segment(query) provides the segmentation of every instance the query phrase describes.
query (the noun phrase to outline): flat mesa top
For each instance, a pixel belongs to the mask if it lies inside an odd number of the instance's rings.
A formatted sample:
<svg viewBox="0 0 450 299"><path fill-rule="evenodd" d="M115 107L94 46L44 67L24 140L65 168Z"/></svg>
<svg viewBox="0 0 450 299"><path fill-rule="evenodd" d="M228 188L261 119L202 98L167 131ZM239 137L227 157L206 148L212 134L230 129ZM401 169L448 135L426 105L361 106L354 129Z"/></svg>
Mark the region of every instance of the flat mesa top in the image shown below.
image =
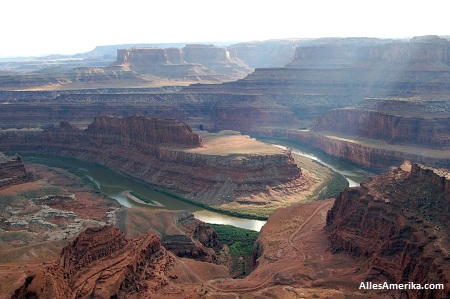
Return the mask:
<svg viewBox="0 0 450 299"><path fill-rule="evenodd" d="M242 154L269 155L285 153L285 150L276 147L259 141L247 135L241 135L237 132L233 131L222 131L218 133L198 132L203 141L203 147L189 149L185 151L189 152L210 155L219 155L224 156L234 154Z"/></svg>

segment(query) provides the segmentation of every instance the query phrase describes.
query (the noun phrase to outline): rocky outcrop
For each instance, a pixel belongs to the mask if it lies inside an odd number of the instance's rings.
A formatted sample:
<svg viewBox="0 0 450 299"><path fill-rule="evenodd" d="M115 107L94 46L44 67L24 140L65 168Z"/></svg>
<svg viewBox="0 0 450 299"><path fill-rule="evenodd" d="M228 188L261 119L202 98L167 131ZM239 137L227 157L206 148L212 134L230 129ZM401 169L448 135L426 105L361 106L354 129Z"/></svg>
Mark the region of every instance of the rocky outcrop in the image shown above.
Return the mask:
<svg viewBox="0 0 450 299"><path fill-rule="evenodd" d="M209 83L227 82L240 79L254 70L237 57L235 51L211 45L187 45L182 48L133 47L128 49L118 49L116 62L111 63L108 57L102 57L82 59L78 57L74 59L67 59L68 63L58 59L47 61L43 59L30 62L19 62L24 69L14 67L21 73L6 73L0 77L0 89L10 90L41 89L54 88L59 89L107 87L114 88L120 86L138 87L183 85L200 82Z"/></svg>
<svg viewBox="0 0 450 299"><path fill-rule="evenodd" d="M150 48L136 47L128 49L119 49L117 52L117 60L108 68L130 70L140 74L149 74L163 78L200 80L200 78L207 79L231 81L233 79L238 79L243 77L252 71L242 60L238 59L234 51L212 45L192 44L181 48Z"/></svg>
<svg viewBox="0 0 450 299"><path fill-rule="evenodd" d="M86 87L91 86L94 84L102 86L113 86L119 83L133 85L145 85L149 81L134 72L127 70L121 70L109 68L97 67L91 66L93 67L77 67L70 70L61 70L57 69L42 73L15 74L7 76L0 76L0 85L1 89L12 90L38 89L44 87L56 87L74 85L85 85Z"/></svg>
<svg viewBox="0 0 450 299"><path fill-rule="evenodd" d="M98 115L124 116L141 115L151 117L158 117L162 119L172 118L184 121L191 120L198 124L200 122L206 122L208 118L208 111L215 101L213 97L204 96L195 98L186 94L176 94L169 89L154 89L132 90L126 89L112 90L100 90L61 92L0 92L4 104L0 110L0 127L5 128L20 128L57 126L62 121L69 121L85 128Z"/></svg>
<svg viewBox="0 0 450 299"><path fill-rule="evenodd" d="M419 36L411 39L409 43L405 42L371 43L363 42L350 44L348 43L336 43L301 47L297 47L294 59L288 65L289 67L304 68L311 67L315 68L319 67L323 68L364 67L391 69L398 69L406 67L410 70L448 70L450 59L449 54L450 44L448 40L437 36Z"/></svg>
<svg viewBox="0 0 450 299"><path fill-rule="evenodd" d="M161 146L167 144L186 147L198 147L202 145L201 137L192 131L190 127L183 123L172 119L160 120L162 119L139 117L140 116L130 117L122 117L100 116L95 118L94 122L88 126L85 132L94 140L99 144L119 144L125 146L135 146L141 148ZM61 126L61 129L65 129L68 126Z"/></svg>
<svg viewBox="0 0 450 299"><path fill-rule="evenodd" d="M277 93L303 95L337 96L356 97L406 97L419 96L428 97L432 96L448 98L446 91L450 88L449 74L450 70L449 57L450 44L444 39L440 39L436 42L420 42L421 39L413 39L409 42L396 42L386 43L363 40L354 40L350 42L337 41L323 44L298 47L294 59L284 67L274 68L258 68L246 77L242 79L224 86L212 87L195 86L188 87L194 91L200 87L212 90L218 88L222 90L228 87L229 93L248 93L271 94Z"/></svg>
<svg viewBox="0 0 450 299"><path fill-rule="evenodd" d="M262 133L268 129L255 132L262 127L310 128L317 118L323 116L325 120L323 126L327 126L334 121L332 116L326 123L327 116L323 114L330 110L359 104L366 97L386 98L387 97L448 99L450 66L448 56L450 46L447 40L433 37L414 38L409 42L400 41L392 42L373 39L339 39L297 47L295 58L284 67L268 68L257 68L254 72L239 80L218 85L195 84L187 87L182 91L194 94L218 94L224 99L217 103L211 113L212 127L240 129L245 132ZM250 119L239 114L240 111L247 111L246 115L250 115ZM250 98L264 98L263 103ZM241 101L234 103L236 97L242 97Z"/></svg>
<svg viewBox="0 0 450 299"><path fill-rule="evenodd" d="M318 118L314 126L314 130L333 132L370 138L383 140L389 143L398 144L414 144L434 148L444 148L450 145L450 102L446 101L421 101L395 100L367 100L362 105L355 107L336 109L330 111Z"/></svg>
<svg viewBox="0 0 450 299"><path fill-rule="evenodd" d="M368 168L385 171L394 165L398 165L402 163L406 160L414 161L437 167L446 167L450 168L450 157L447 150L431 150L428 148L423 148L417 147L413 148L407 147L392 146L383 143L379 144L365 140L352 139L352 136L340 136L325 132L315 132L304 130L289 130L285 135L287 139L298 142L303 143L321 150L328 154L357 164Z"/></svg>
<svg viewBox="0 0 450 299"><path fill-rule="evenodd" d="M32 174L28 173L27 172L23 163L20 156L16 155L11 157L9 157L0 152L0 190L1 190L10 186L32 180L33 178Z"/></svg>
<svg viewBox="0 0 450 299"><path fill-rule="evenodd" d="M89 228L83 232L71 243L62 250L60 259L57 263L27 277L25 283L14 293L13 298L28 298L32 296L36 298L75 298L117 298L150 296L168 283L169 278L167 273L174 263L174 257L163 248L157 236L150 234L145 235L137 239L127 239L121 231L114 227L108 226L99 228Z"/></svg>
<svg viewBox="0 0 450 299"><path fill-rule="evenodd" d="M368 261L368 275L366 279L372 281L388 281L392 283L439 283L444 284L446 290L404 290L412 298L449 298L450 270L448 261L450 258L449 227L447 219L450 215L450 191L449 187L450 175L447 170L439 170L417 164L411 165L406 164L386 174L377 176L355 188L348 188L337 197L333 207L327 214L327 230L329 231L332 249L337 252L342 251L358 256L366 257Z"/></svg>
<svg viewBox="0 0 450 299"><path fill-rule="evenodd" d="M179 233L173 233L174 230L168 231L166 230L161 232L161 242L164 247L179 257L187 257L202 261L217 263L217 258L216 254L222 249L223 245L218 239L217 233L203 222L195 218L193 214L187 211L183 211L177 213L174 217L176 225L179 229Z"/></svg>
<svg viewBox="0 0 450 299"><path fill-rule="evenodd" d="M259 68L244 78L237 81L214 85L196 84L185 88L183 92L198 95L212 94L219 98L210 111L211 129L236 129L244 132L265 135L270 132L269 127L302 128L310 128L316 119L322 117L323 125L316 123L316 128L327 127L334 129L333 125L359 128L359 123L349 124L343 118L339 121L332 115L323 114L330 110L350 106L363 102L363 97L398 97L407 98L414 97L448 99L450 65L448 57L449 42L439 37L415 37L408 42L371 39L334 39L305 43L297 48L295 58L286 67L268 68ZM443 146L447 141L439 135L446 129L445 122L449 116L439 115L439 111L427 110L426 118L436 118L436 121L423 121L418 130L423 130L421 144L432 140L432 146ZM418 142L412 137L416 128L397 128L395 123L398 119L392 119L393 125L391 136L385 136L388 142ZM376 131L381 127L369 123L362 127L361 135L368 137L386 134ZM258 43L237 44L235 49L244 49L257 51ZM416 121L405 116L404 121L411 123ZM398 137L407 130L407 137ZM356 122L357 118L350 117L351 121ZM385 126L391 120L384 120ZM367 136L365 130L372 130ZM381 105L388 106L388 101ZM435 104L426 103L430 107ZM404 110L410 112L410 107ZM422 113L418 118L424 118Z"/></svg>
<svg viewBox="0 0 450 299"><path fill-rule="evenodd" d="M59 128L41 131L3 131L1 135L0 148L12 150L50 153L71 156L100 163L157 187L163 188L200 202L211 205L231 202L243 195L249 196L267 192L267 188L275 187L292 182L300 177L301 173L294 160L288 153L266 154L268 155L243 154L230 152L223 155L197 153L191 149L201 146L201 138L186 125L174 120L165 120L147 119L143 117L99 117L84 131L65 125Z"/></svg>
<svg viewBox="0 0 450 299"><path fill-rule="evenodd" d="M229 95L227 101L220 102L213 107L210 114L211 127L207 129L215 131L225 130L226 129L239 131L245 133L262 131L266 128L284 128L294 126L299 122L297 117L286 107L277 104L274 100L269 97L261 95L237 95L233 96Z"/></svg>

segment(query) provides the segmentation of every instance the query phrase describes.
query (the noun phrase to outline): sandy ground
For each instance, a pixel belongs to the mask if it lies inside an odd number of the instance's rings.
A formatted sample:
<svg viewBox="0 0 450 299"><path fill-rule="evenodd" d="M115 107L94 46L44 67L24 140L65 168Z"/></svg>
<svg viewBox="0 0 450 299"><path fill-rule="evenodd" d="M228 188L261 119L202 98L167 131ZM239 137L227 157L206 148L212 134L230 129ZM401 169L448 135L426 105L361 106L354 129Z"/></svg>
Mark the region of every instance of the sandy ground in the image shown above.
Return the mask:
<svg viewBox="0 0 450 299"><path fill-rule="evenodd" d="M203 147L186 150L189 152L210 155L217 155L244 154L265 155L280 154L285 153L285 151L257 140L247 135L242 135L238 132L234 131L225 130L218 133L198 132L203 140Z"/></svg>
<svg viewBox="0 0 450 299"><path fill-rule="evenodd" d="M364 268L361 261L344 254L334 254L330 251L327 235L324 229L327 211L331 208L334 199L303 204L292 207L276 210L262 230L260 239L265 249L262 255L258 260L259 266L246 278L241 280L219 279L208 281L207 285L212 293L237 295L241 298L362 298L366 297L379 298L377 294L363 294L358 289L358 284L362 277Z"/></svg>

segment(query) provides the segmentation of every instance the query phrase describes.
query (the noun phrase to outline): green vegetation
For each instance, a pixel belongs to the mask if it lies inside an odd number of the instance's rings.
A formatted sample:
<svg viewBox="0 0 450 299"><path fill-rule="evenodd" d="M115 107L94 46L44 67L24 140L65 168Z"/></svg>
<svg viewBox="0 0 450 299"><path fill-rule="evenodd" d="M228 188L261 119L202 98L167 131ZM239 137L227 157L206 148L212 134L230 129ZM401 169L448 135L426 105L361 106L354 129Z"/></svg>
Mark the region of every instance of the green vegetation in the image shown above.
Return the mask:
<svg viewBox="0 0 450 299"><path fill-rule="evenodd" d="M76 163L77 159L73 158L54 155L39 154L33 153L20 153L24 161L27 161L33 163L46 165L52 167L61 168L81 178L83 184L93 187L100 192L99 188L83 171L64 162L64 160L72 160ZM223 214L241 218L260 220L268 220L268 215L258 215L237 211L229 211L192 200L173 193L165 189L154 188L154 186L150 186L153 190L204 209ZM120 174L120 175L127 176L116 171L104 165L95 162L89 162L98 166ZM142 180L128 176L128 177L141 183L147 185L149 184ZM138 196L134 193L131 194L145 201L147 201L141 197L146 198L143 196L138 194ZM152 205L155 202L151 201Z"/></svg>
<svg viewBox="0 0 450 299"><path fill-rule="evenodd" d="M23 197L32 199L37 198L43 197L47 195L67 195L67 192L60 188L56 187L43 187L43 188L36 190L30 190L21 192L16 195L19 196L23 196Z"/></svg>
<svg viewBox="0 0 450 299"><path fill-rule="evenodd" d="M207 205L206 204L191 200L173 193L166 191L168 190L160 189L154 189L159 192L175 198L193 205L200 207L204 209L223 214L240 218L259 220L267 220L269 216L257 215L243 212L231 211L226 210Z"/></svg>
<svg viewBox="0 0 450 299"><path fill-rule="evenodd" d="M129 193L133 196L141 200L146 203L153 205L156 205L155 201L152 200L143 195L140 194L134 191L130 191Z"/></svg>
<svg viewBox="0 0 450 299"><path fill-rule="evenodd" d="M253 246L255 242L259 235L259 232L254 231L227 225L211 224L207 224L212 227L218 235L218 239L224 244L228 246L231 260L231 273L238 271L246 275L246 269L248 268L248 264L251 262L253 254Z"/></svg>
<svg viewBox="0 0 450 299"><path fill-rule="evenodd" d="M349 184L347 180L340 174L339 173L335 173L330 181L327 182L326 186L322 189L320 191L317 196L317 200L320 200L330 198L334 198L338 196L340 192L342 192L345 188L349 186Z"/></svg>

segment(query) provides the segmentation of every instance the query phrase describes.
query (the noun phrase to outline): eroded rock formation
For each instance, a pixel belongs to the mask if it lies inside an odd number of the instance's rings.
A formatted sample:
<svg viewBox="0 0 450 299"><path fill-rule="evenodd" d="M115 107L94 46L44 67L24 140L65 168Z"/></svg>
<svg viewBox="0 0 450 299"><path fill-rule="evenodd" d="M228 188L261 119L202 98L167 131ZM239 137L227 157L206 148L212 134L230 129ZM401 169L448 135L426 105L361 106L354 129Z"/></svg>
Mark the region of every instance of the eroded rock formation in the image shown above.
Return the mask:
<svg viewBox="0 0 450 299"><path fill-rule="evenodd" d="M220 84L196 84L175 92L163 92L139 90L135 93L123 89L115 90L51 93L30 93L10 92L4 98L7 103L0 112L0 125L5 128L13 127L48 126L64 121L85 125L97 114L126 115L140 114L179 119L193 126L210 130L235 129L247 134L282 137L293 136L287 130L310 129L322 132L330 131L351 136L335 136L349 139L353 137L370 138L369 143L375 143L379 140L392 144L417 146L445 150L449 145L448 126L450 114L448 109L449 71L449 42L433 35L402 41L357 38L347 39L324 39L313 41L284 41L279 49L289 52L298 45L294 59L286 67L268 68L259 68L241 80ZM191 45L181 49L134 48L118 53L122 57L112 69L123 68L132 73L137 73L129 67L169 67L194 65L199 68L200 53L208 63L225 66L237 59L234 53L264 53L273 54L276 48L271 46L264 50L265 44L248 43L236 45L234 50L211 46ZM402 149L374 148L367 144L360 144L361 153L352 158L341 151L342 147L318 146L332 155L337 152L339 157L349 157L352 161L369 167L384 168L401 163L400 156L404 154L409 159L436 166L435 159L447 161L449 157L441 153L430 153L426 150L417 149L410 151ZM371 154L370 158L362 157L364 151ZM365 96L371 98L372 104L363 100ZM355 142L345 146L354 149ZM319 135L316 143L324 143ZM334 139L327 144L339 142ZM375 160L384 163L379 166Z"/></svg>
<svg viewBox="0 0 450 299"><path fill-rule="evenodd" d="M203 222L195 218L193 214L186 211L178 213L173 217L179 229L179 233L173 233L174 229L170 231L164 231L161 236L162 240L162 245L167 249L179 257L185 257L192 258L197 260L217 263L217 258L216 253L221 250L223 245L219 242L217 233Z"/></svg>
<svg viewBox="0 0 450 299"><path fill-rule="evenodd" d="M450 145L450 102L442 100L417 101L401 100L384 100L370 99L355 107L344 108L331 110L319 118L314 126L314 130L323 131L334 132L382 140L395 144L414 144L434 148L444 148Z"/></svg>
<svg viewBox="0 0 450 299"><path fill-rule="evenodd" d="M332 249L336 252L343 251L358 256L367 258L369 274L365 279L377 282L405 283L410 282L423 284L430 283L440 283L445 285L445 290L404 290L412 298L449 298L450 270L449 264L450 252L448 216L450 216L450 175L448 171L435 169L417 164L404 164L401 168L395 169L389 173L375 177L355 188L346 189L335 201L334 206L327 214L327 230L329 231Z"/></svg>
<svg viewBox="0 0 450 299"><path fill-rule="evenodd" d="M149 296L168 284L169 279L168 274L169 269L174 265L174 257L162 247L158 237L152 234L148 234L136 239L127 239L121 231L114 227L107 226L99 228L89 228L83 232L71 243L62 250L60 259L57 263L27 277L25 283L14 293L13 298L45 298L49 297L56 298L105 298L144 297Z"/></svg>
<svg viewBox="0 0 450 299"><path fill-rule="evenodd" d="M221 81L223 80L228 81L241 78L252 71L245 62L237 58L236 53L223 47L219 47L211 45L191 44L181 48L146 48L138 47L127 49L119 49L117 52L117 60L108 68L113 68L127 70L131 70L140 74L149 74L163 78L196 80L205 79Z"/></svg>
<svg viewBox="0 0 450 299"><path fill-rule="evenodd" d="M450 156L447 149L443 150L420 147L413 147L393 145L381 142L377 144L375 140L365 139L360 140L351 136L336 136L331 133L323 132L317 132L302 130L290 130L285 134L289 140L307 144L323 151L328 154L357 164L372 169L387 171L394 165L398 165L407 160L415 161L436 167L446 167L450 168Z"/></svg>
<svg viewBox="0 0 450 299"><path fill-rule="evenodd" d="M209 204L229 203L242 196L256 195L262 193L270 195L267 188L278 188L283 184L288 184L299 178L301 173L293 158L286 152L263 154L225 152L224 154L202 154L192 149L201 147L201 138L186 125L175 120L160 120L141 117L104 117L99 117L85 130L80 130L64 123L60 128L41 131L3 131L0 148L12 150L50 153L73 156L83 159L100 163L156 186L170 190L197 201ZM285 185L286 191L291 187Z"/></svg>
<svg viewBox="0 0 450 299"><path fill-rule="evenodd" d="M21 157L17 155L9 157L0 152L0 190L9 187L9 186L25 182L32 180L33 175L27 172L22 162Z"/></svg>

